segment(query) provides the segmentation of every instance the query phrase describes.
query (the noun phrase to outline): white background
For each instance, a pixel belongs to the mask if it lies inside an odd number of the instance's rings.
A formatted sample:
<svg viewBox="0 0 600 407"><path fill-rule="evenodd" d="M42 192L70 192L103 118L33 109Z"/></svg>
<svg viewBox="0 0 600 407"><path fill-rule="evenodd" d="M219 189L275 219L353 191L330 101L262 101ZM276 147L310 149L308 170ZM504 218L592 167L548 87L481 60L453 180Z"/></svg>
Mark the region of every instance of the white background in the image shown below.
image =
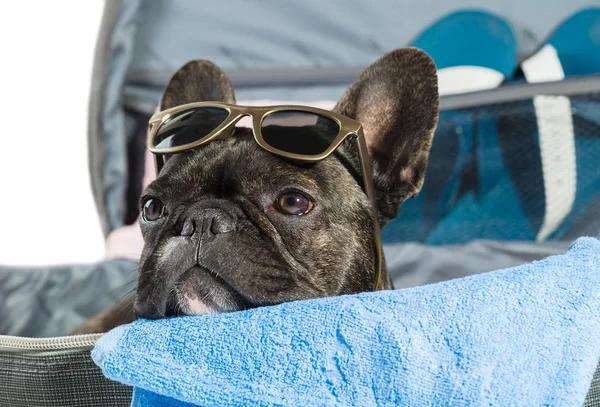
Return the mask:
<svg viewBox="0 0 600 407"><path fill-rule="evenodd" d="M0 66L0 211L0 265L38 265L89 262L101 259L104 254L104 242L91 192L87 156L87 114L94 50L102 13L103 0L70 0L48 1L19 0L3 2L0 20L0 49L2 54Z"/></svg>

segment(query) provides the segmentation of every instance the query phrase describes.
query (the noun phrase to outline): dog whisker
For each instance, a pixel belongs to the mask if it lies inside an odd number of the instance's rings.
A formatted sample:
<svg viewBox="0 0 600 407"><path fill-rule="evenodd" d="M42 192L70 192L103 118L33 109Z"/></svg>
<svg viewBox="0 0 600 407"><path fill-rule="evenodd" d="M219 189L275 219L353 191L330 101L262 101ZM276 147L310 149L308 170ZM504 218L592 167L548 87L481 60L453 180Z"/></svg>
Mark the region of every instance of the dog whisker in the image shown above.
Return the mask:
<svg viewBox="0 0 600 407"><path fill-rule="evenodd" d="M122 315L124 311L126 311L130 309L130 305L128 302L124 304L114 313L118 316Z"/></svg>
<svg viewBox="0 0 600 407"><path fill-rule="evenodd" d="M114 288L108 292L103 295L92 301L94 303L96 303L107 298L107 297L111 296L116 293L116 292L125 288L126 286L137 283L137 279L134 279ZM135 286L134 288L129 290L124 294L119 296L120 297L118 301L117 302L123 299L134 292L135 292L136 288Z"/></svg>

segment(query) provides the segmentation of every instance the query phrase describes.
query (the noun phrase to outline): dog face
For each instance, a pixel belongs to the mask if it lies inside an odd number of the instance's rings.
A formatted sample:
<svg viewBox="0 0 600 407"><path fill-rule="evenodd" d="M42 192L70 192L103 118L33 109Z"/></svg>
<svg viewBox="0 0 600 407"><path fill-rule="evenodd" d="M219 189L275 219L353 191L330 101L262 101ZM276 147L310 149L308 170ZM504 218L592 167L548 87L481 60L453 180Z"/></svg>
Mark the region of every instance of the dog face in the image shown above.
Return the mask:
<svg viewBox="0 0 600 407"><path fill-rule="evenodd" d="M357 150L353 142L347 140L328 158L313 164L291 162L267 152L257 145L249 129L237 128L232 138L210 142L196 149L170 157L158 177L147 189L141 198L142 214L140 221L145 244L141 260L135 309L138 317L155 318L181 314L191 315L232 311L296 300L371 291L375 288L376 256L371 203L363 191ZM422 184L429 150L438 117L438 101L436 69L431 59L419 50L408 48L389 52L364 71L337 104L334 111L362 122L371 160L381 227L395 216L402 201L417 194ZM178 71L167 86L160 109L200 101L235 102L232 88L224 73L209 61L191 61ZM391 282L384 268L382 288L391 288Z"/></svg>

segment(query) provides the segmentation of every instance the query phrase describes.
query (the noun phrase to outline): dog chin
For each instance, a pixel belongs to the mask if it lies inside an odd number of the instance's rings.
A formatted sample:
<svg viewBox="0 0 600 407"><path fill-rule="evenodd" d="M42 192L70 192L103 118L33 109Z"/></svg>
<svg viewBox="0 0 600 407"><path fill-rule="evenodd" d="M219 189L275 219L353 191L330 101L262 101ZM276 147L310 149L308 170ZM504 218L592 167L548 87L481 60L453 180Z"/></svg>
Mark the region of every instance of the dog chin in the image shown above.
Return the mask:
<svg viewBox="0 0 600 407"><path fill-rule="evenodd" d="M185 315L194 316L213 314L217 313L216 310L204 302L197 298L191 298L186 295L183 300L181 304L181 309Z"/></svg>

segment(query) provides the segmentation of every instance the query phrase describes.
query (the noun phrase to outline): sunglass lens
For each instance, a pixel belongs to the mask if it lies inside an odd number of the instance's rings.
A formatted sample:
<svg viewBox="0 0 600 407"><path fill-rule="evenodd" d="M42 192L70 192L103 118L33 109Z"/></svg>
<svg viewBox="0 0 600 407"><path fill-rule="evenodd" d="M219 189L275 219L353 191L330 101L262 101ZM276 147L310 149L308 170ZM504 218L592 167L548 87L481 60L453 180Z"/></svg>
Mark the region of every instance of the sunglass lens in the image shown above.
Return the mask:
<svg viewBox="0 0 600 407"><path fill-rule="evenodd" d="M314 113L302 111L291 111L286 110L272 113L265 117L261 126L261 133L265 142L272 147L284 152L303 155L312 156L318 155L324 153L333 143L339 132L340 127L337 122L330 118Z"/></svg>
<svg viewBox="0 0 600 407"><path fill-rule="evenodd" d="M166 122L162 124L154 138L154 147L158 149L164 149L182 146L196 142L207 136L212 132L227 119L229 113L226 109L215 107L201 107L181 112L172 117Z"/></svg>

